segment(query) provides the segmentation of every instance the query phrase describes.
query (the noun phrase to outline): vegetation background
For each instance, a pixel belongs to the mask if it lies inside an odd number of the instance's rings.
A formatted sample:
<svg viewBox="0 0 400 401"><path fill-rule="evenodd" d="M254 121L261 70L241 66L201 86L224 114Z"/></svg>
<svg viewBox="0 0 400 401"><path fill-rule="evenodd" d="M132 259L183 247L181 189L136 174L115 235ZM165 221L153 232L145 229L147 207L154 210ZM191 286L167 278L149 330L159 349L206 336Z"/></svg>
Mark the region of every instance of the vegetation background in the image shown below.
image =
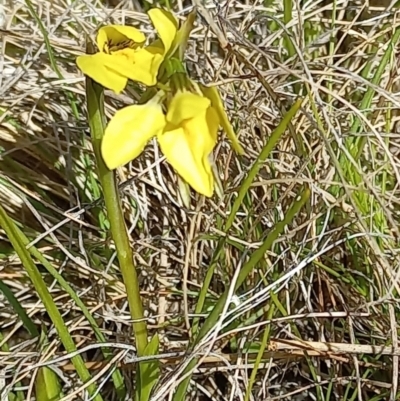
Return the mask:
<svg viewBox="0 0 400 401"><path fill-rule="evenodd" d="M160 338L161 372L152 399L169 399L181 377L193 329L200 327L226 289L230 290L227 308L196 352L203 358L191 377L187 400L399 400L399 229L399 60L398 41L400 34L399 11L396 1L235 0L197 2L199 13L186 58L192 77L219 86L246 155L235 157L226 141L220 142L214 156L224 193L209 200L193 194L189 210L181 203L174 172L164 163L157 147L150 145L142 156L117 172L124 212L139 277L149 331ZM83 399L82 385L51 321L48 306L39 297L30 277L29 263L7 233L7 223L23 234L25 248L34 250L35 267L45 283L103 399L131 399L135 367L131 318L99 185L86 116L84 80L75 64L75 57L85 51L85 34L92 35L102 24L127 23L152 32L145 11L154 5L170 8L183 18L193 7L191 0L145 1L4 0L1 7L0 116L0 197L1 211L0 252L0 400ZM106 91L106 116L137 99L141 88L131 87L121 97ZM233 287L243 266L252 267L239 290ZM291 121L287 113L297 98L303 99L300 109ZM100 346L104 339L110 345L112 359L105 359ZM301 196L306 206L293 212L292 204ZM56 389L53 397L40 391L45 387ZM116 371L123 379L116 389ZM283 122L286 129L277 133L276 127ZM52 370L42 370L44 360Z"/></svg>

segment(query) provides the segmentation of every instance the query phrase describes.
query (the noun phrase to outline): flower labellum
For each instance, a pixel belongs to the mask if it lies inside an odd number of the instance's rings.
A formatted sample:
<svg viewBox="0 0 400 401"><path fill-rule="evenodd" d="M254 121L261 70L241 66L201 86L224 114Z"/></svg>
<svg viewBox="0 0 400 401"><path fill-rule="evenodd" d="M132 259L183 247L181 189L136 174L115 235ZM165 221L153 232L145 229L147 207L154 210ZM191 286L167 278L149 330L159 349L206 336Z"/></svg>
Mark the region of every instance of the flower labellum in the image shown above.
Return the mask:
<svg viewBox="0 0 400 401"><path fill-rule="evenodd" d="M105 132L101 145L101 150L103 159L107 167L111 170L126 164L140 155L149 140L160 133L164 128L166 123L164 114L161 107L158 103L151 101L143 105L135 105L129 106L117 111L107 126Z"/></svg>
<svg viewBox="0 0 400 401"><path fill-rule="evenodd" d="M170 49L178 28L178 22L172 14L162 9L155 8L147 12L160 38L145 47L145 36L141 31L133 27L118 25L109 25L99 29L96 40L99 52L92 55L79 56L76 61L78 66L84 74L105 87L119 93L124 89L129 79L151 86L156 85L159 68Z"/></svg>

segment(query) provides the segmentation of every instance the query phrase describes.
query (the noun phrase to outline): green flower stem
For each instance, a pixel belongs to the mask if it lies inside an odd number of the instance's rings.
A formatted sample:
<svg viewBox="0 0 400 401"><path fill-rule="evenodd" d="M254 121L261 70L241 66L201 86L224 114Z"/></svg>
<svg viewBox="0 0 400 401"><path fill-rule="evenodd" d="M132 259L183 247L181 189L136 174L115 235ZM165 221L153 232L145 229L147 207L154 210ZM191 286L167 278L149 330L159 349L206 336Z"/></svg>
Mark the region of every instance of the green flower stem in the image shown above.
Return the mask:
<svg viewBox="0 0 400 401"><path fill-rule="evenodd" d="M47 286L29 253L19 235L14 222L9 218L6 212L0 204L0 225L4 230L12 245L14 250L18 255L42 302L50 318L56 329L60 339L68 354L77 351L75 344L51 295L48 290ZM80 379L85 383L91 379L90 374L86 367L82 357L78 354L70 359L73 364ZM87 387L88 394L94 396L93 400L98 401L102 401L100 394L96 394L96 385L92 384Z"/></svg>
<svg viewBox="0 0 400 401"><path fill-rule="evenodd" d="M98 84L87 77L86 80L86 88L88 115L93 147L97 163L99 177L103 190L104 199L110 225L112 237L114 241L120 266L121 271L126 289L128 302L131 316L133 320L133 328L135 336L137 352L138 356L143 356L148 342L147 331L147 326L143 314L143 310L137 274L133 261L133 256L122 211L121 204L114 173L107 168L101 156L101 141L105 131L104 97L103 88Z"/></svg>

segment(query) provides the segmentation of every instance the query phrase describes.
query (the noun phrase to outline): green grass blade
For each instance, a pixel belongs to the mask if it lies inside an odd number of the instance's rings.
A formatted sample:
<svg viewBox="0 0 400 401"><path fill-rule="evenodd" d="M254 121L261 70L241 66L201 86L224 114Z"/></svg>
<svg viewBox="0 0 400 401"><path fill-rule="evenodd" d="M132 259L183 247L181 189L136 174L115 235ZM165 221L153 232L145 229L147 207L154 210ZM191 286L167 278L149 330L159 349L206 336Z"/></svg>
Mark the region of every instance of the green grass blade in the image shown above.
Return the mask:
<svg viewBox="0 0 400 401"><path fill-rule="evenodd" d="M214 256L207 271L206 276L203 281L203 284L200 291L196 305L195 311L195 315L202 313L206 298L209 287L213 277L214 271L224 247L225 243L225 238L222 238L217 245L217 247L214 253ZM192 336L194 337L198 331L200 319L197 317L193 319L191 331L192 331Z"/></svg>
<svg viewBox="0 0 400 401"><path fill-rule="evenodd" d="M37 401L56 401L60 400L62 396L61 391L61 387L57 376L54 371L47 367L41 367L38 371L37 376L35 382L35 395Z"/></svg>
<svg viewBox="0 0 400 401"><path fill-rule="evenodd" d="M47 366L39 368L35 381L35 395L37 401L57 401L61 399L63 395L59 379L55 372L51 369ZM46 334L45 330L42 330L41 335L39 342L39 348L44 352L46 351L46 347L47 341Z"/></svg>
<svg viewBox="0 0 400 401"><path fill-rule="evenodd" d="M25 310L17 299L14 295L10 288L0 279L0 290L4 295L12 307L19 317L23 324L26 329L32 337L39 337L39 332L36 326L31 319L27 314Z"/></svg>
<svg viewBox="0 0 400 401"><path fill-rule="evenodd" d="M248 387L246 388L245 401L249 401L252 389L255 382L259 366L262 360L264 352L268 343L271 329L271 325L267 325L264 331L262 340L261 345L256 358L253 369L250 376L249 383ZM274 304L271 304L270 308L267 314L266 320L271 320L274 314L275 309Z"/></svg>
<svg viewBox="0 0 400 401"><path fill-rule="evenodd" d="M15 228L24 246L27 247L31 255L41 263L52 276L56 279L58 283L70 296L79 308L85 317L91 325L97 340L102 343L108 342L98 326L96 321L87 308L73 289L63 277L34 246L28 246L29 240L21 230L17 226ZM125 393L125 387L122 374L119 369L115 369L112 375L113 383L116 389L117 395L123 400ZM112 359L112 352L107 348L102 346L102 353L106 360Z"/></svg>
<svg viewBox="0 0 400 401"><path fill-rule="evenodd" d="M266 252L271 249L273 244L284 231L285 227L291 223L304 205L305 205L309 198L311 193L309 188L306 188L301 191L301 194L299 198L295 200L295 201L291 207L285 215L284 219L276 224L274 228L263 243L258 249L254 251L250 258L244 265L238 277L235 289L239 288L257 264L263 257Z"/></svg>
<svg viewBox="0 0 400 401"><path fill-rule="evenodd" d="M307 187L302 193L299 199L296 200L286 214L284 219L277 224L260 247L253 253L248 261L244 264L236 282L235 289L236 290L243 284L248 275L256 265L263 257L266 251L268 251L279 236L283 233L286 226L292 222L294 218L309 199L310 195L310 191ZM205 321L194 341L193 345L196 345L212 328L218 320L219 316L223 309L227 299L229 289L227 289L219 299L212 311ZM181 401L185 400L187 388L190 381L190 376L183 381L179 385L174 396L173 401ZM197 359L193 358L183 373L186 373L193 369L197 362Z"/></svg>
<svg viewBox="0 0 400 401"><path fill-rule="evenodd" d="M51 296L45 283L31 256L25 247L14 222L10 218L0 204L0 225L4 230L14 249L18 255L42 302L56 329L62 343L68 353L74 352L77 350L69 331L65 324L59 311ZM78 375L84 384L91 379L90 374L86 367L82 357L78 354L71 358ZM102 397L97 393L95 384L91 384L86 388L95 401L102 401Z"/></svg>
<svg viewBox="0 0 400 401"><path fill-rule="evenodd" d="M36 12L30 0L25 0L25 3L31 13L37 24L43 36L47 52L49 59L50 65L53 70L57 75L59 79L64 79L63 75L58 67L56 62L51 44L49 40L48 33L42 21ZM70 102L71 107L74 115L77 120L79 119L79 112L72 94L68 91L65 91L65 93Z"/></svg>
<svg viewBox="0 0 400 401"><path fill-rule="evenodd" d="M296 113L301 106L302 100L298 99L294 104L290 110L286 114L279 125L274 131L266 144L261 151L240 188L238 196L233 204L231 212L225 225L225 232L228 232L232 225L236 217L237 212L241 206L243 201L260 169L263 163L268 157L270 153L285 131ZM209 285L213 276L214 264L218 259L221 251L225 242L225 238L222 238L218 244L215 253L215 261L212 261L200 292L195 312L197 314L201 313L203 308ZM194 319L192 329L193 336L197 332L199 319Z"/></svg>
<svg viewBox="0 0 400 401"><path fill-rule="evenodd" d="M395 31L392 37L376 70L371 82L374 86L378 85L381 81L386 68L389 63L395 49L400 36L400 26ZM370 109L375 91L374 87L369 86L365 93L360 105L360 110L365 113L365 111ZM357 139L355 147L356 151L356 160L360 157L366 142L367 138L365 136ZM359 131L361 124L360 118L356 117L350 129L350 133L354 135Z"/></svg>
<svg viewBox="0 0 400 401"><path fill-rule="evenodd" d="M151 395L151 391L157 382L159 378L160 372L160 363L158 359L153 360L145 363L141 366L140 373L140 401L148 401ZM159 354L159 338L156 333L148 344L145 350L144 356L150 356Z"/></svg>
<svg viewBox="0 0 400 401"><path fill-rule="evenodd" d="M298 99L291 108L285 115L280 123L273 132L257 158L244 181L241 185L238 196L235 201L225 226L226 233L231 227L235 219L237 213L242 203L245 196L259 171L266 159L288 127L301 105L302 100Z"/></svg>
<svg viewBox="0 0 400 401"><path fill-rule="evenodd" d="M292 18L293 4L293 0L285 0L283 1L284 13L284 23L285 25L288 30L287 25L291 22ZM296 51L291 38L286 34L284 38L284 44L288 53L289 58L296 54Z"/></svg>

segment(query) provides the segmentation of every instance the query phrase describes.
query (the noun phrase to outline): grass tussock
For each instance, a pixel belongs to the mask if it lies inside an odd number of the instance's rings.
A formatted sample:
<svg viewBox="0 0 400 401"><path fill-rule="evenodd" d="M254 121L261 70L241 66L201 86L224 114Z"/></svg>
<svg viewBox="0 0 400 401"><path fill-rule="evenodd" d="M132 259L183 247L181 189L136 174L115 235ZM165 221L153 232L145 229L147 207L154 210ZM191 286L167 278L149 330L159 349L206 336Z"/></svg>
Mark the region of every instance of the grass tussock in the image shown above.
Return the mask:
<svg viewBox="0 0 400 401"><path fill-rule="evenodd" d="M152 400L169 399L189 367L192 373L186 399L201 400L400 400L398 384L400 296L399 210L400 156L398 81L399 10L396 1L267 1L194 2L200 15L190 40L187 61L191 77L219 86L235 129L247 154L238 158L223 140L213 154L224 193L209 200L194 194L188 209L180 198L176 175L164 161L154 141L137 160L117 171L122 206L138 273L149 335L159 334L160 377L152 392ZM101 2L21 0L2 4L0 72L0 204L4 210L0 241L0 391L3 399L24 400L39 394L38 383L58 380L55 399L84 399L87 389L72 360L77 356L96 385L95 399L117 400L130 399L135 391L136 350L125 289L112 239L89 134L85 98L85 82L75 65L75 57L85 51L85 37L104 24L126 23L152 33L145 11L152 5L146 1ZM131 85L121 96L105 91L105 116L138 99L142 88ZM28 266L38 269L56 308L53 313L38 295ZM70 350L62 344L52 322L57 310L73 341ZM192 2L174 0L155 3L172 8L181 18L192 9ZM20 257L15 244L20 240L28 253L27 260ZM217 318L211 326L204 325L213 309ZM297 99L301 99L300 109L288 118Z"/></svg>

